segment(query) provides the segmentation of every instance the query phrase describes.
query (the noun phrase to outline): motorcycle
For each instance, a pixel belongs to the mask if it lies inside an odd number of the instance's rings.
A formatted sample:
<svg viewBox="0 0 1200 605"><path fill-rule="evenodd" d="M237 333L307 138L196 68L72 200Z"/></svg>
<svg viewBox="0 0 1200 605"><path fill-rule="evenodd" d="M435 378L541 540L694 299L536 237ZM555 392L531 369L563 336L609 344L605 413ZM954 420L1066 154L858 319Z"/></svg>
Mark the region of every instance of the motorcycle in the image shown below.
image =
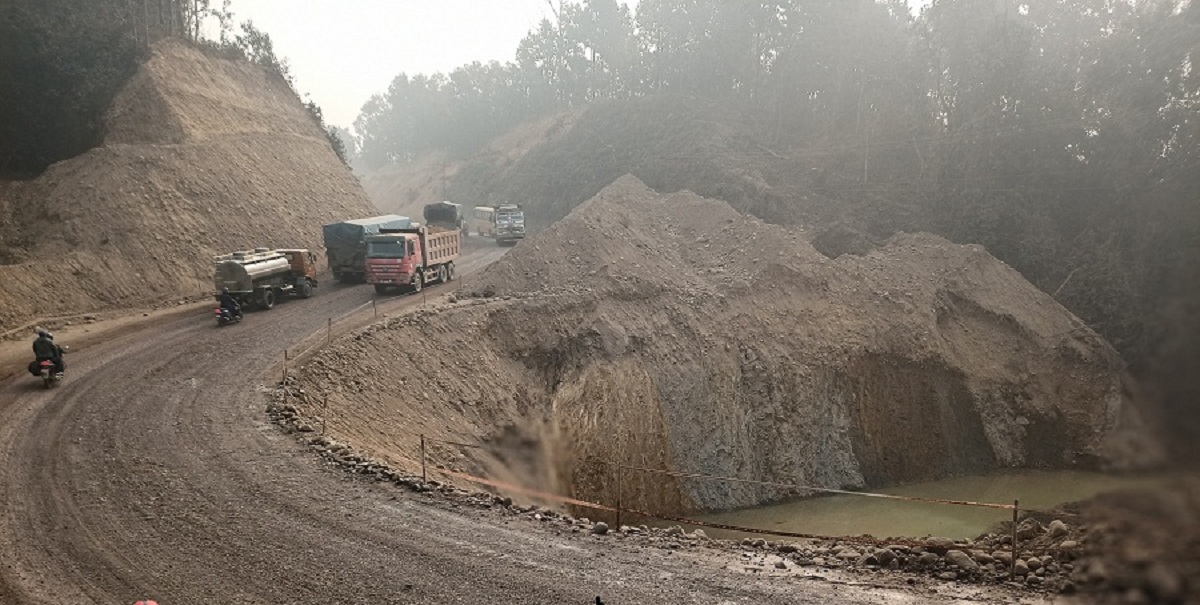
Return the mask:
<svg viewBox="0 0 1200 605"><path fill-rule="evenodd" d="M31 362L29 369L35 376L43 382L43 386L48 389L55 386L64 379L64 372L55 372L55 364L54 360L44 359ZM67 347L59 347L60 355L66 355Z"/></svg>
<svg viewBox="0 0 1200 605"><path fill-rule="evenodd" d="M42 381L44 387L48 389L53 387L63 380L64 373L54 371L54 362L51 360L43 360L39 362L39 377Z"/></svg>
<svg viewBox="0 0 1200 605"><path fill-rule="evenodd" d="M230 323L239 323L242 319L242 315L240 312L236 314L225 308L216 308L215 313L218 327L226 325Z"/></svg>

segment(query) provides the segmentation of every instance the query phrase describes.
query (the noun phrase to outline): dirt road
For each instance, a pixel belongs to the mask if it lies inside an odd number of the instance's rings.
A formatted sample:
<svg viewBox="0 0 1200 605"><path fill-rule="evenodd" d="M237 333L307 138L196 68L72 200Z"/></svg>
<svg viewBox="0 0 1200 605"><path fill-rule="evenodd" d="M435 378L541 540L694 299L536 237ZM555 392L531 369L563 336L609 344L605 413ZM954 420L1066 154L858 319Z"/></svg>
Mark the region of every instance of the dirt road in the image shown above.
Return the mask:
<svg viewBox="0 0 1200 605"><path fill-rule="evenodd" d="M369 306L371 287L331 287L308 301L288 302L269 312L251 313L242 324L217 329L206 308L74 353L68 378L60 388L46 392L26 375L0 384L0 558L0 604L128 603L150 597L165 605L219 603L592 603L598 594L608 603L812 603L955 602L927 587L885 590L805 579L797 569L772 577L747 574L738 563L706 553L616 546L612 540L578 534L558 536L553 530L509 516L465 509L389 486L353 480L333 470L266 421L262 394L265 370L277 362L282 349L326 327L326 321ZM464 274L500 256L497 249L487 247L463 264ZM417 296L386 302L388 311L421 303Z"/></svg>

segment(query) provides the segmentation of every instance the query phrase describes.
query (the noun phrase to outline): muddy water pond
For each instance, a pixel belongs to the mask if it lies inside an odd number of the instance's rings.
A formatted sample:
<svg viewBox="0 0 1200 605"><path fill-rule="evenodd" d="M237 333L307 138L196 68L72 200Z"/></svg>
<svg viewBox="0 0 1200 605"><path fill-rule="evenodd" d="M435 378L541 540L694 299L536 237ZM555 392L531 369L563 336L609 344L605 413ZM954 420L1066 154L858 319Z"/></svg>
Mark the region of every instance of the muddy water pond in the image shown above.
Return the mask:
<svg viewBox="0 0 1200 605"><path fill-rule="evenodd" d="M869 534L879 537L917 537L929 535L958 539L973 538L999 522L1011 519L1011 510L903 501L850 495L828 495L761 507L700 516L698 520L745 527L834 536ZM1164 478L1143 476L1120 476L1070 471L1022 471L995 475L963 477L871 491L878 493L929 498L1010 504L1018 498L1022 509L1047 509L1063 503L1089 498L1100 493L1128 487L1144 487L1163 484ZM752 535L738 532L704 528L711 537L732 538Z"/></svg>

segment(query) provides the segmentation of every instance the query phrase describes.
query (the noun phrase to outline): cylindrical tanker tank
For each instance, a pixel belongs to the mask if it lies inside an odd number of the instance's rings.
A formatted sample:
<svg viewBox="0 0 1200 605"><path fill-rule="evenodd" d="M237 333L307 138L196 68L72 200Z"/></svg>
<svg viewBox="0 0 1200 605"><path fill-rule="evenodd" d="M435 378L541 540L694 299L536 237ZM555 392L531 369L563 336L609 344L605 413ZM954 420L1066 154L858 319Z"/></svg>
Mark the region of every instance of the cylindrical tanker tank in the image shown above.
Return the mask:
<svg viewBox="0 0 1200 605"><path fill-rule="evenodd" d="M219 256L215 258L214 282L217 290L227 288L232 292L252 292L261 279L290 272L292 266L286 256L276 253L245 252Z"/></svg>

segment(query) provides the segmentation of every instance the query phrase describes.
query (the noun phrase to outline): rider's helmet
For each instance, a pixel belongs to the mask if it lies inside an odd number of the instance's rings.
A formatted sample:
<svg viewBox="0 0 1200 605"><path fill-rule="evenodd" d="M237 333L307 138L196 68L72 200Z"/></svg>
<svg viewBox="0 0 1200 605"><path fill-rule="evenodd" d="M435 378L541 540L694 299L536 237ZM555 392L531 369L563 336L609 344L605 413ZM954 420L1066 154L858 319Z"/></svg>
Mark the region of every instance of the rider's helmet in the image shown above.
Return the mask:
<svg viewBox="0 0 1200 605"><path fill-rule="evenodd" d="M221 290L221 294L225 295L229 294L229 290L228 287L223 287Z"/></svg>
<svg viewBox="0 0 1200 605"><path fill-rule="evenodd" d="M52 338L51 333L46 329L39 326L35 328L35 333L40 337L45 336L43 337Z"/></svg>

